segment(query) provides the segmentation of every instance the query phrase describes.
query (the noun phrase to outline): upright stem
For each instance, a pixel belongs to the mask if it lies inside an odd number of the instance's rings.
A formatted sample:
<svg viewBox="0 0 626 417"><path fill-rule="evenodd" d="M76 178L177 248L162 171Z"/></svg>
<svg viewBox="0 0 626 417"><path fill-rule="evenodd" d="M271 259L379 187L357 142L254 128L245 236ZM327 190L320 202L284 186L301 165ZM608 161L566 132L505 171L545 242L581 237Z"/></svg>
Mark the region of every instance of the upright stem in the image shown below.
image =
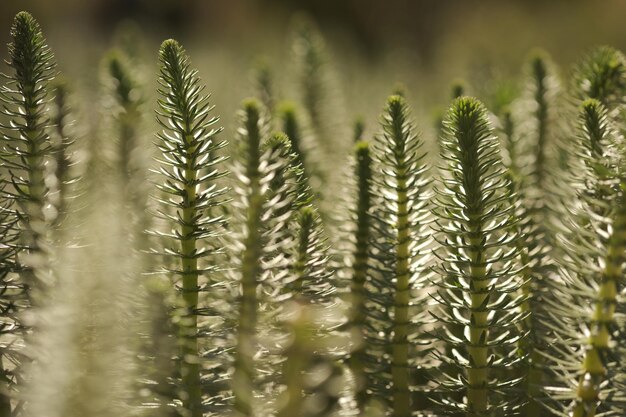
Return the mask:
<svg viewBox="0 0 626 417"><path fill-rule="evenodd" d="M483 252L479 249L482 245L483 234L481 230L481 225L479 220L481 213L470 216L469 222L471 229L469 242L471 247L468 251L470 259L470 283L471 305L469 332L470 340L468 347L470 358L470 365L468 371L468 417L486 417L489 404L488 399L488 362L489 350L487 346L488 334L488 312L485 307L490 294Z"/></svg>
<svg viewBox="0 0 626 417"><path fill-rule="evenodd" d="M574 406L570 416L575 417L595 417L599 400L600 386L608 373L605 364L611 337L610 328L614 325L615 317L616 301L618 293L618 285L623 279L623 271L622 266L625 260L626 244L626 196L620 196L618 211L616 215L609 241L607 257L596 299L594 312L591 318L590 333L583 363L583 373L580 377Z"/></svg>
<svg viewBox="0 0 626 417"><path fill-rule="evenodd" d="M309 207L304 207L300 209L299 216L299 221L298 244L296 259L294 263L294 276L296 277L294 283L294 294L298 295L302 294L303 282L305 278L306 268L309 256L308 249L311 239L312 227L313 229L314 215L313 210Z"/></svg>
<svg viewBox="0 0 626 417"><path fill-rule="evenodd" d="M349 322L352 328L355 346L351 354L349 365L356 383L356 397L358 410L362 413L365 407L367 396L366 392L367 380L365 372L366 353L365 344L365 334L366 312L365 301L366 297L365 283L367 278L368 268L370 233L370 192L371 162L368 143L360 142L357 146L357 155L358 194L356 228L356 239L351 287L351 296L352 302Z"/></svg>
<svg viewBox="0 0 626 417"><path fill-rule="evenodd" d="M404 152L401 152L397 164L399 168L396 169L397 217L396 268L396 286L394 300L393 339L392 340L392 371L393 393L393 417L411 417L411 401L409 389L409 345L408 341L409 325L410 279L409 261L410 255L410 233L408 219L409 213L407 189L407 174L404 162Z"/></svg>
<svg viewBox="0 0 626 417"><path fill-rule="evenodd" d="M249 102L246 106L247 155L246 176L248 182L246 224L246 235L244 239L245 248L242 257L241 283L242 291L239 309L239 316L236 354L235 359L235 371L233 377L234 408L238 416L253 416L253 374L254 366L253 359L256 349L254 344L258 302L257 297L258 280L261 273L260 260L262 253L260 225L263 205L263 198L261 191L259 166L260 162L260 134L258 125L259 117L258 106Z"/></svg>
<svg viewBox="0 0 626 417"><path fill-rule="evenodd" d="M186 151L186 168L184 173L185 183L183 201L181 237L181 243L184 315L181 319L180 327L181 343L181 374L183 386L187 395L183 397L183 407L191 412L191 417L202 417L202 399L200 383L200 364L198 354L197 328L198 324L197 318L198 296L198 262L195 256L196 248L196 239L193 234L196 215L197 184L196 186L197 172L194 166L194 155L196 146L192 146L194 138L190 135L185 135Z"/></svg>

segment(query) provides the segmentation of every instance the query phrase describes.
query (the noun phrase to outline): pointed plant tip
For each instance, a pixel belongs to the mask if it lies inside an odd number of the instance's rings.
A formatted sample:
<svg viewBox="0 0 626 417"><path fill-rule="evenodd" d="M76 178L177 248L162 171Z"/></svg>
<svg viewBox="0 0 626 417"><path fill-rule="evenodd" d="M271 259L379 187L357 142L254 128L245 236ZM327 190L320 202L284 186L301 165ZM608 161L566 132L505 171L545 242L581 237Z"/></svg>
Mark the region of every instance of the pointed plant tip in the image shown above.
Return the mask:
<svg viewBox="0 0 626 417"><path fill-rule="evenodd" d="M261 106L259 101L255 98L248 98L243 100L242 105L243 108L247 115L259 115Z"/></svg>
<svg viewBox="0 0 626 417"><path fill-rule="evenodd" d="M269 136L266 140L263 145L264 149L276 150L280 148L283 148L290 151L291 145L290 141L288 137L285 133L281 132L275 132Z"/></svg>
<svg viewBox="0 0 626 417"><path fill-rule="evenodd" d="M16 43L20 43L20 41L32 42L37 40L35 38L41 36L41 30L39 24L30 13L23 11L15 15L15 17L10 32Z"/></svg>
<svg viewBox="0 0 626 417"><path fill-rule="evenodd" d="M14 21L14 25L25 25L30 27L37 24L36 20L34 18L29 12L25 11L19 11L15 16Z"/></svg>
<svg viewBox="0 0 626 417"><path fill-rule="evenodd" d="M357 156L361 156L368 155L369 153L369 142L362 140L358 141L355 145L355 151L357 155Z"/></svg>
<svg viewBox="0 0 626 417"><path fill-rule="evenodd" d="M474 97L468 96L462 96L453 100L451 107L451 111L465 115L469 115L475 112L482 112L484 108L483 104L479 100Z"/></svg>
<svg viewBox="0 0 626 417"><path fill-rule="evenodd" d="M601 102L594 98L587 98L589 99L585 99L581 105L581 108L585 111L597 111L602 106Z"/></svg>
<svg viewBox="0 0 626 417"><path fill-rule="evenodd" d="M182 52L182 47L176 40L172 39L168 39L164 41L163 41L160 47L160 54L163 55L168 56L173 55L177 55Z"/></svg>
<svg viewBox="0 0 626 417"><path fill-rule="evenodd" d="M294 102L290 101L283 101L278 104L278 113L284 118L291 117L295 115L296 109L296 105Z"/></svg>
<svg viewBox="0 0 626 417"><path fill-rule="evenodd" d="M394 94L390 96L389 95L387 102L388 106L391 107L401 107L406 101L404 97L404 96L398 94Z"/></svg>
<svg viewBox="0 0 626 417"><path fill-rule="evenodd" d="M301 208L300 208L299 212L303 219L306 220L313 217L315 213L315 210L310 206L305 206Z"/></svg>

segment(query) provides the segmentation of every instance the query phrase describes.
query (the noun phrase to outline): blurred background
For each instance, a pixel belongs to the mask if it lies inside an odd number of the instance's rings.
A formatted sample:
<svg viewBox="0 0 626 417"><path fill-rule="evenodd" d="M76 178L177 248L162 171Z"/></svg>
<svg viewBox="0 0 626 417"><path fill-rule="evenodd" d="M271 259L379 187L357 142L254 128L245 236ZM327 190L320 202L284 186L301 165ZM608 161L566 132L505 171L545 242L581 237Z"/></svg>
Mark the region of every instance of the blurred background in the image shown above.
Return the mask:
<svg viewBox="0 0 626 417"><path fill-rule="evenodd" d="M226 120L230 119L241 99L253 93L250 81L250 71L259 56L268 56L277 74L290 63L290 32L294 13L305 12L317 22L326 40L350 113L376 117L386 97L398 82L403 84L418 113L429 115L449 100L451 83L456 79L465 79L469 94L485 95L491 83L503 83L519 79L526 56L535 46L547 50L565 76L572 63L593 46L607 44L623 49L626 43L624 24L626 2L619 0L508 0L227 0L1 0L0 5L0 32L6 44L12 16L21 9L28 10L40 21L59 62L59 69L72 78L89 81L98 72L92 70L106 49L110 47L121 27L133 21L143 43L146 63L156 63L158 43L165 38L174 37L186 46ZM369 89L363 91L364 81Z"/></svg>

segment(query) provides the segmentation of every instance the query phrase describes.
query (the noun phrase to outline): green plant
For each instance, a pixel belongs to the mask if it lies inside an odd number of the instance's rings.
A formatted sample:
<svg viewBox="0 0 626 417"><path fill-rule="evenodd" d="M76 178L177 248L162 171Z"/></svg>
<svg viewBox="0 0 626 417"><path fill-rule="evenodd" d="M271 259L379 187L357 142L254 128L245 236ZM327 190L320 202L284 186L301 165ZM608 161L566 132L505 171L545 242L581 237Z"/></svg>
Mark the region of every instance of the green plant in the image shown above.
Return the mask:
<svg viewBox="0 0 626 417"><path fill-rule="evenodd" d="M442 375L439 388L444 392L462 391L465 397L463 401L453 402L444 396L437 400L442 404L472 416L492 415L496 412L513 412L519 405L512 395L520 379L499 374L496 382L493 378L498 369L514 366L517 361L511 352L515 350L515 345L526 334L515 331L518 324L526 315L518 310L524 297L514 296L522 284L516 262L518 251L514 244L513 221L512 215L514 206L509 205L510 192L498 152L496 140L482 104L475 99L463 97L454 101L447 114L444 124L446 128L442 142L442 157L446 163L444 176L439 181L435 203L440 221L438 241L444 250L438 257L440 261L437 270L440 275L452 278L450 282L438 282L437 301L443 307L436 317L448 326L462 326L464 332L460 337L444 328L437 335L447 345L453 346L451 357L440 351L436 358L453 366Z"/></svg>
<svg viewBox="0 0 626 417"><path fill-rule="evenodd" d="M429 217L427 168L422 143L410 119L409 109L404 97L392 95L388 100L381 119L382 131L374 143L374 157L377 174L372 175L374 198L374 227L377 233L372 245L376 253L375 271L368 286L367 297L369 303L368 316L371 337L375 338L386 329L391 329L382 341L371 343L372 347L381 344L383 351L374 353L388 358L382 368L370 374L370 389L374 389L381 399L392 397L393 416L410 416L414 408L411 403L411 391L415 389L411 368L417 365L415 347L410 345L417 342L415 335L419 333L413 316L426 310L426 298L414 296L426 285L427 272L425 267L426 251L428 244L427 226ZM426 321L422 314L421 321Z"/></svg>
<svg viewBox="0 0 626 417"><path fill-rule="evenodd" d="M15 338L22 338L32 323L24 323L21 313L32 306L51 283L48 259L50 239L49 232L51 224L57 213L47 209L51 192L46 185L46 178L55 174L46 171L46 162L54 151L48 132L49 120L47 105L50 91L49 85L55 74L54 57L47 45L39 25L29 13L21 12L15 16L11 30L12 41L9 45L9 64L13 73L5 77L6 83L0 92L0 98L4 104L3 113L10 121L2 125L2 148L0 159L8 177L2 178L3 281L4 313L4 333L13 336L5 340L2 350L2 415L9 416L21 407L20 403L12 408L9 397L13 395L14 387L19 380L22 366L29 361L23 350L13 348ZM12 368L5 368L10 363Z"/></svg>
<svg viewBox="0 0 626 417"><path fill-rule="evenodd" d="M135 30L102 60L99 87L88 90L78 82L57 82L55 62L36 21L24 11L13 20L8 65L11 70L1 91L0 182L0 416L183 416L302 417L448 415L458 417L617 417L626 414L626 345L624 268L626 260L625 90L626 58L610 46L595 49L574 67L568 90L560 88L559 71L545 53L534 53L527 63L521 92L499 79L471 84L484 101L468 96L464 83L453 83L451 106L436 122L437 138L418 133L411 113L409 87L396 87L380 116L380 130L368 142L368 117L348 118L334 97L330 46L310 21L297 23L293 51L297 66L286 70L270 58L252 73L259 99L244 100L230 147L198 74L185 50L175 39L162 42L158 57L156 158L146 149L143 132L150 129L146 67L138 48L142 37ZM285 88L285 80L297 80L297 88ZM81 95L87 96L88 106L81 112Z"/></svg>
<svg viewBox="0 0 626 417"><path fill-rule="evenodd" d="M173 258L172 266L165 271L180 288L180 303L175 319L177 323L180 352L181 399L184 407L192 417L202 416L202 397L200 355L198 342L200 306L199 295L202 284L201 278L217 270L216 266L203 260L220 250L219 245L205 243L208 238L214 238L219 235L221 218L211 215L211 209L221 204L225 190L214 183L226 173L219 170L219 165L225 158L215 153L227 143L217 140L216 136L221 129L214 126L219 119L208 114L212 109L195 70L191 68L189 60L183 48L175 40L167 40L161 45L159 57L160 65L160 79L159 122L163 129L158 135L159 140L158 147L162 154L158 161L160 166L159 172L165 180L157 187L167 196L158 200L161 205L160 215L169 225L167 232L154 232L159 236L169 238L171 242L162 249L162 253Z"/></svg>

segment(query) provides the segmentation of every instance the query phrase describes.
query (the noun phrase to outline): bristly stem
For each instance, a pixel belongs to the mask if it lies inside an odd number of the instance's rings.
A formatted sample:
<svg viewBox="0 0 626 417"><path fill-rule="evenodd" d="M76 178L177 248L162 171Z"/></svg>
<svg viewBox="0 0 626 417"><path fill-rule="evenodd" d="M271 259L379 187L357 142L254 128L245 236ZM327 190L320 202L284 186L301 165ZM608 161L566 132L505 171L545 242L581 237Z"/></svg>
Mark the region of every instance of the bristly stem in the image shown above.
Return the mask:
<svg viewBox="0 0 626 417"><path fill-rule="evenodd" d="M240 130L245 154L246 202L245 236L243 241L244 247L241 257L241 295L239 310L237 342L233 380L234 408L238 416L253 416L253 384L254 366L253 357L255 353L255 336L258 304L257 289L261 272L260 260L262 255L261 236L261 219L263 207L263 196L261 192L261 173L259 168L261 161L261 131L260 106L256 101L251 100L244 102L243 117L243 125Z"/></svg>
<svg viewBox="0 0 626 417"><path fill-rule="evenodd" d="M391 297L393 315L386 316L389 323L383 324L381 328L391 327L392 337L385 342L390 344L391 391L394 417L409 417L412 413L412 378L409 336L416 335L410 305L419 302L413 298L413 291L424 282L423 272L416 267L419 261L424 261L422 248L425 240L423 230L430 211L426 206L426 188L428 181L423 177L427 169L423 161L425 154L422 150L422 143L411 121L408 105L402 96L394 95L389 98L382 117L382 134L377 136L375 144L375 158L379 174L374 176L376 201L375 218L378 224L377 231L385 237L373 244L378 250L380 276L378 287L384 288L392 284ZM372 375L372 379L381 379L381 375ZM388 382L381 382L380 386L389 386Z"/></svg>
<svg viewBox="0 0 626 417"><path fill-rule="evenodd" d="M5 148L12 156L2 156L3 165L10 169L14 192L5 191L5 196L18 202L20 238L21 244L27 255L37 255L46 249L42 246L47 227L51 220L44 209L48 198L48 192L45 179L46 175L45 158L53 151L47 130L49 126L49 117L47 108L49 93L49 83L53 80L55 73L54 57L47 45L39 25L31 15L25 12L21 12L16 15L11 31L12 41L9 45L10 65L16 73L9 78L9 85L2 88L1 96L3 101L9 105L2 111L12 120L10 125L2 127L5 132ZM24 284L39 291L44 283L42 279L43 265L28 265L23 271ZM32 299L31 290L26 293Z"/></svg>
<svg viewBox="0 0 626 417"><path fill-rule="evenodd" d="M437 269L442 276L437 294L441 305L440 313L449 330L460 324L464 327L463 335L456 335L448 330L440 333L442 339L455 347L452 357L445 357L445 361L455 365L456 369L442 369L443 374L442 386L455 390L463 389L467 398L461 402L445 401L459 411L463 411L467 417L491 416L495 411L495 397L504 397L505 401L498 401L498 413L505 413L516 406L513 394L515 377L499 380L499 389L492 385L494 362L509 367L515 359L512 354L514 347L524 335L516 329L525 315L519 312L519 305L524 298L512 296L521 286L514 263L519 256L512 230L512 216L515 206L504 202L511 199L511 191L505 176L496 141L483 105L474 98L462 97L455 100L449 110L444 123L445 128L442 143L442 156L446 163L446 177L441 178L436 200L437 212L445 222L441 223L439 241L442 246L441 262ZM440 351L441 356L448 354Z"/></svg>
<svg viewBox="0 0 626 417"><path fill-rule="evenodd" d="M215 140L215 136L221 129L212 127L219 119L207 116L212 107L208 102L208 96L202 95L202 88L196 70L190 68L189 60L183 48L174 40L166 40L161 46L159 57L160 69L161 98L158 103L161 111L158 118L163 130L157 137L162 141L158 145L163 155L159 172L167 179L158 188L172 197L159 201L165 206L161 213L164 219L170 222L173 232L165 235L178 241L178 247L165 248L164 254L177 258L179 264L168 272L181 278L181 307L178 318L180 354L180 370L184 392L181 396L184 409L193 417L202 417L201 366L198 343L198 326L199 278L203 273L215 271L216 267L201 265L199 260L215 252L214 246L199 245L205 238L216 236L220 219L211 217L208 209L220 203L215 199L224 194L225 190L206 186L226 174L217 170L215 166L225 158L216 156L215 151L226 144ZM177 212L175 216L166 214L166 206L173 206Z"/></svg>
<svg viewBox="0 0 626 417"><path fill-rule="evenodd" d="M358 142L356 146L357 201L356 212L355 248L353 256L352 277L350 294L351 300L349 323L354 340L354 346L350 356L349 365L355 379L356 391L357 409L362 413L365 407L367 399L367 377L365 371L366 356L365 335L365 329L367 312L365 304L366 298L365 284L368 276L370 246L371 188L371 160L368 142Z"/></svg>
<svg viewBox="0 0 626 417"><path fill-rule="evenodd" d="M606 241L604 261L597 264L603 265L594 296L594 309L588 325L589 332L574 402L570 412L571 417L592 417L596 416L603 384L609 374L608 364L612 349L611 344L613 329L616 325L616 311L618 295L624 283L623 272L623 265L626 258L626 179L621 167L623 164L621 155L613 155L612 132L608 125L609 121L608 110L596 99L590 99L583 102L580 115L582 132L583 146L586 150L586 162L597 182L597 188L586 191L589 198L599 207L593 208L603 218L608 218L611 223L600 227L597 231L600 241ZM624 152L620 148L616 152Z"/></svg>

